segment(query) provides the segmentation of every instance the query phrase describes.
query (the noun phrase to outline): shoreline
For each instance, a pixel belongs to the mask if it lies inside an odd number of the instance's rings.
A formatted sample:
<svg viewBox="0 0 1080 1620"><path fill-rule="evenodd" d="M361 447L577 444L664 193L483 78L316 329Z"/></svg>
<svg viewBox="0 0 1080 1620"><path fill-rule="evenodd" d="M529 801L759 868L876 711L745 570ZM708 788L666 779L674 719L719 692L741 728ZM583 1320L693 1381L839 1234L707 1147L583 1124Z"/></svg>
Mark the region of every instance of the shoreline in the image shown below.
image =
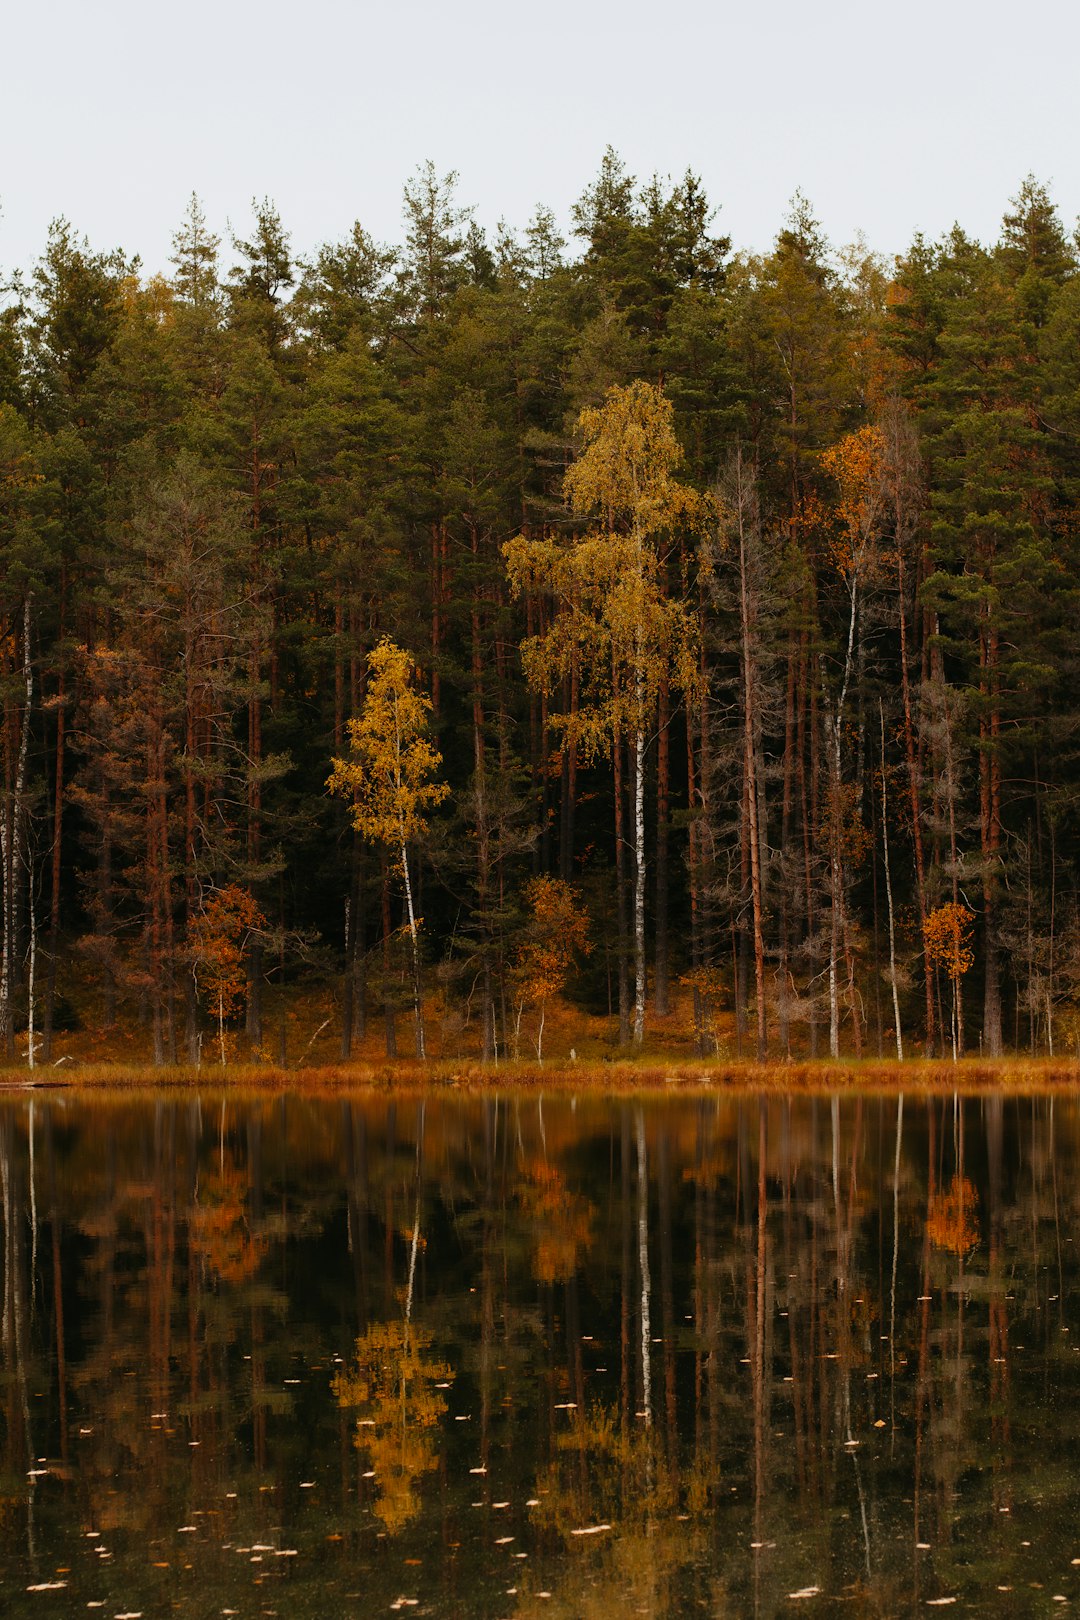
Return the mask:
<svg viewBox="0 0 1080 1620"><path fill-rule="evenodd" d="M455 1059L366 1061L281 1068L270 1064L159 1068L116 1061L90 1061L46 1068L0 1067L0 1092L12 1094L54 1090L71 1094L109 1091L232 1092L280 1094L415 1093L423 1091L502 1092L664 1093L676 1089L702 1092L803 1093L865 1092L882 1093L1080 1092L1080 1061L1013 1057L996 1060L968 1057L957 1061L918 1058L906 1061L823 1059L767 1062L719 1059L666 1062L650 1058L543 1064L524 1061L497 1064Z"/></svg>

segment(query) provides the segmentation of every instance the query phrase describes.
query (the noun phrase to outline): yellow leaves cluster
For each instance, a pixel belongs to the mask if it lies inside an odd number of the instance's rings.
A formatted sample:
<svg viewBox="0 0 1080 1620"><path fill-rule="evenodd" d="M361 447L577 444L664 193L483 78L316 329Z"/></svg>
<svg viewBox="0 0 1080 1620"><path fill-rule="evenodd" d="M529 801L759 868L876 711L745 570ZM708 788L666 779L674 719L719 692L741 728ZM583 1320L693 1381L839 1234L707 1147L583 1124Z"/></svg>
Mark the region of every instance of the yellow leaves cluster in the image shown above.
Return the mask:
<svg viewBox="0 0 1080 1620"><path fill-rule="evenodd" d="M349 720L350 758L334 760L328 783L331 792L353 800L352 817L355 828L368 840L398 849L425 831L427 811L442 802L450 791L445 784L432 780L443 758L427 735L431 701L416 685L416 670L408 653L386 637L368 655L369 682L361 716Z"/></svg>
<svg viewBox="0 0 1080 1620"><path fill-rule="evenodd" d="M526 676L533 689L551 692L565 679L577 680L580 702L575 712L552 717L567 739L590 757L607 752L615 741L643 729L663 683L692 691L697 677L696 624L682 602L667 593L661 549L665 537L704 530L714 505L675 477L683 455L674 432L672 407L659 388L641 381L611 390L602 406L581 412L582 454L566 474L563 490L574 515L592 520L594 526L568 543L517 536L502 548L513 593L552 596L556 607L550 626L521 646Z"/></svg>
<svg viewBox="0 0 1080 1620"><path fill-rule="evenodd" d="M677 480L674 475L684 456L675 434L672 405L660 389L639 378L628 386L612 388L601 406L581 411L578 422L584 450L564 478L564 494L577 515L598 517L606 531L632 534L643 540L679 529L701 529L711 511L707 499Z"/></svg>
<svg viewBox="0 0 1080 1620"><path fill-rule="evenodd" d="M353 1367L334 1378L333 1391L341 1407L359 1409L354 1444L367 1454L376 1478L374 1511L391 1535L397 1532L419 1512L418 1482L423 1474L434 1470L438 1463L434 1432L448 1405L436 1385L453 1381L452 1367L431 1355L432 1335L404 1321L377 1323L356 1340Z"/></svg>
<svg viewBox="0 0 1080 1620"><path fill-rule="evenodd" d="M924 947L931 961L943 968L954 985L969 971L975 959L971 941L971 930L974 920L974 913L962 904L950 902L935 909L927 915L923 928Z"/></svg>

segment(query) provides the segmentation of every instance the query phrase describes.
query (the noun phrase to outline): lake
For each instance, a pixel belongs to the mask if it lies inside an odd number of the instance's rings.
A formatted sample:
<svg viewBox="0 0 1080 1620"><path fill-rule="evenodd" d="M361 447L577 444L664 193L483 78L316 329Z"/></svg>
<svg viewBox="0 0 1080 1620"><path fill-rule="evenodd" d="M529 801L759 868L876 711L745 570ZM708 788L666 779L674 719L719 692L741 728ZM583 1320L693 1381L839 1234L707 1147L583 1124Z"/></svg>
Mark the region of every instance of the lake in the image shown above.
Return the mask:
<svg viewBox="0 0 1080 1620"><path fill-rule="evenodd" d="M325 1098L8 1092L0 1102L3 1241L3 1408L0 1420L0 1610L5 1616L488 1617L907 1615L938 1607L984 1614L1045 1615L1080 1601L1080 1112L1063 1097L756 1096L712 1091L609 1099L591 1093Z"/></svg>

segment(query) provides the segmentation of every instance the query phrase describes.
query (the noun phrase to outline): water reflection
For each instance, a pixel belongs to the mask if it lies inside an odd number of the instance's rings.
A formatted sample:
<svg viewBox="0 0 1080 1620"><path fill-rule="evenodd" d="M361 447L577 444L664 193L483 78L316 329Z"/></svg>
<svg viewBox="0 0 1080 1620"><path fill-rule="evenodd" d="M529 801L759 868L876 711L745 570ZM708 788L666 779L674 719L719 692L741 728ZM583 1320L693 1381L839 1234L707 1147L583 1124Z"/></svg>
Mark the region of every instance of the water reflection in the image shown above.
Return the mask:
<svg viewBox="0 0 1080 1620"><path fill-rule="evenodd" d="M241 1101L209 1095L197 1100L11 1098L0 1107L3 1250L3 1404L0 1422L0 1609L5 1614L367 1615L391 1610L461 1617L836 1613L899 1616L948 1600L979 1613L1036 1614L1080 1598L1078 1434L1080 1110L1049 1098L768 1100L707 1095L642 1101L549 1097Z"/></svg>

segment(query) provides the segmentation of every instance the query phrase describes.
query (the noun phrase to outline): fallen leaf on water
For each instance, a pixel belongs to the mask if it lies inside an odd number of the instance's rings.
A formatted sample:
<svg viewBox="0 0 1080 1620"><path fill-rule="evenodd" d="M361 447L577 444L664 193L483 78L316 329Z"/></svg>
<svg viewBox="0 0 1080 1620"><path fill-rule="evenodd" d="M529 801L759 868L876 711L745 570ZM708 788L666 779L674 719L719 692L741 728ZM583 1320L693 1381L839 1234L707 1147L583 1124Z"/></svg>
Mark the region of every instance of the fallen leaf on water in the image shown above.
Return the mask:
<svg viewBox="0 0 1080 1620"><path fill-rule="evenodd" d="M957 1600L954 1596L948 1596L927 1600L927 1606L945 1606L954 1604Z"/></svg>
<svg viewBox="0 0 1080 1620"><path fill-rule="evenodd" d="M799 1589L787 1594L788 1599L793 1600L799 1600L810 1599L820 1594L822 1589L818 1586L814 1585Z"/></svg>
<svg viewBox="0 0 1080 1620"><path fill-rule="evenodd" d="M574 1536L590 1536L601 1532L611 1530L611 1525L606 1523L574 1529L569 1533Z"/></svg>
<svg viewBox="0 0 1080 1620"><path fill-rule="evenodd" d="M53 1591L65 1588L67 1585L67 1581L56 1581L46 1582L29 1585L26 1589L29 1592L38 1592Z"/></svg>

